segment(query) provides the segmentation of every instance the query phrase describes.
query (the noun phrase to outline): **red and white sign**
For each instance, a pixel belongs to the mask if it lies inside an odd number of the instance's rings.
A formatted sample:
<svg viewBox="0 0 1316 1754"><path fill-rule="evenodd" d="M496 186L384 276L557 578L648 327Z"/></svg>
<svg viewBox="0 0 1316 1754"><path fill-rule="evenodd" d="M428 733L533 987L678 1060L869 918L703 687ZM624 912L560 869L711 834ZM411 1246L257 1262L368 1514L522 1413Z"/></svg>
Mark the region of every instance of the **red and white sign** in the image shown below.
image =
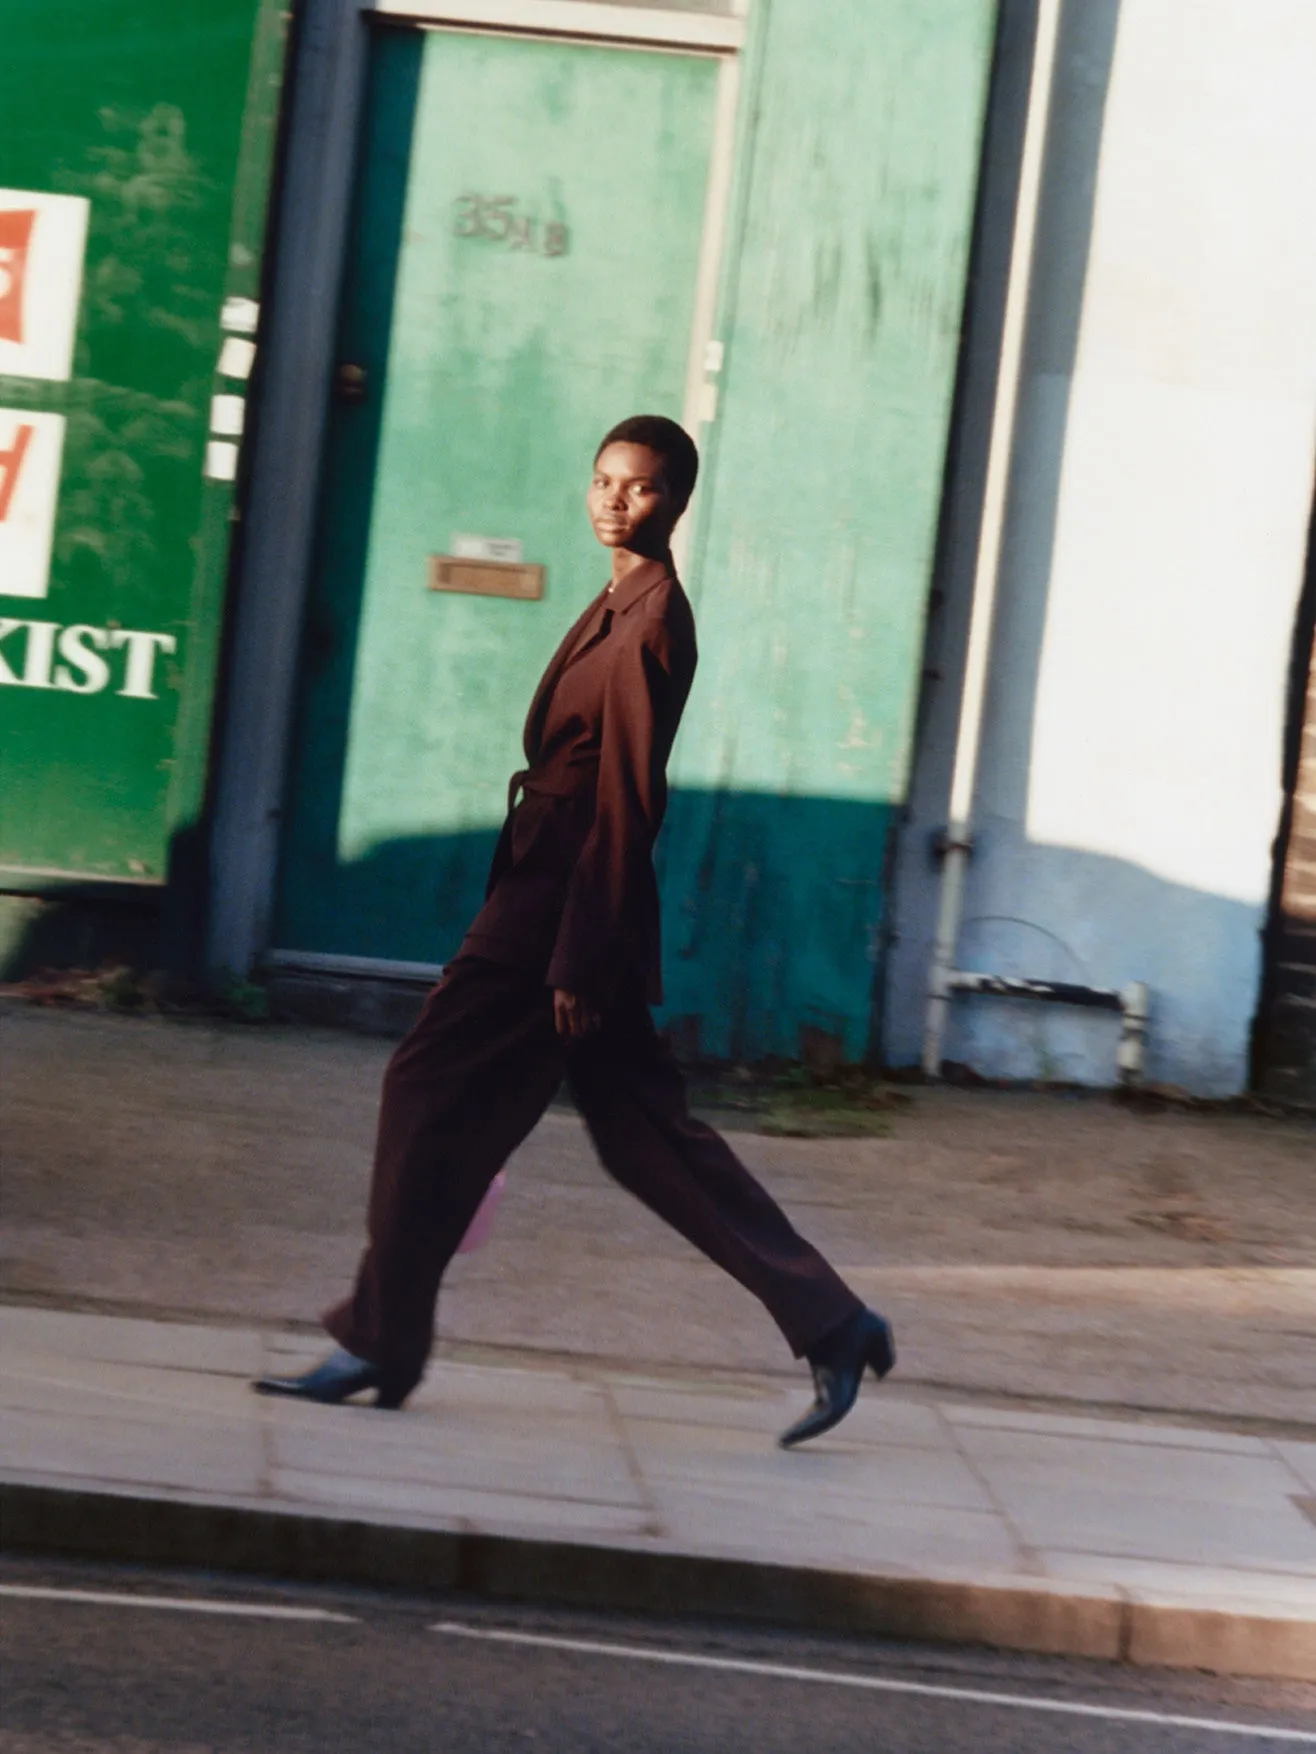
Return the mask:
<svg viewBox="0 0 1316 1754"><path fill-rule="evenodd" d="M51 413L0 408L0 597L44 598L47 593L65 427L65 417Z"/></svg>
<svg viewBox="0 0 1316 1754"><path fill-rule="evenodd" d="M71 373L90 203L82 197L0 189L0 375L66 381Z"/></svg>

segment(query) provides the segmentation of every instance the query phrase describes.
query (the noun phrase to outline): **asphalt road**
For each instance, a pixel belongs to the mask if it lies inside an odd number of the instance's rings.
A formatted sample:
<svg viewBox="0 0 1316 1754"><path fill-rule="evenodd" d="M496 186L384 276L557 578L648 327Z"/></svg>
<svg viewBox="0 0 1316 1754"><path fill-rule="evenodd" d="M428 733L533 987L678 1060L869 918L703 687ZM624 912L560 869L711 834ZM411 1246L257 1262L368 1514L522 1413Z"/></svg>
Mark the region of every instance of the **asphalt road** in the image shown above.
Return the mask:
<svg viewBox="0 0 1316 1754"><path fill-rule="evenodd" d="M1316 1745L1316 1687L1258 1683L702 1624L507 1609L368 1592L284 1587L213 1576L10 1560L0 1565L0 1751L4 1754L139 1754L278 1749L279 1753L539 1750L575 1754L606 1750L765 1754L854 1750L869 1754L1180 1754L1211 1749L1226 1754Z"/></svg>

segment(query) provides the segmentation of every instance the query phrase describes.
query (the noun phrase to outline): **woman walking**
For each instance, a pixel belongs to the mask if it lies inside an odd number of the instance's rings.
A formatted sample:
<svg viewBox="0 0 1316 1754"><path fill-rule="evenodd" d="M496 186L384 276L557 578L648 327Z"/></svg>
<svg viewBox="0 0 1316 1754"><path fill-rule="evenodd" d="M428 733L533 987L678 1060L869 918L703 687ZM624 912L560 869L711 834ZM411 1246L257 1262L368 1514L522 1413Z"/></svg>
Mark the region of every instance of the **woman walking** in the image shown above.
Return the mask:
<svg viewBox="0 0 1316 1754"><path fill-rule="evenodd" d="M652 854L666 805L666 766L697 663L693 614L673 568L669 541L694 489L699 457L684 429L660 416L636 416L609 431L596 455L587 503L594 534L612 554L611 580L568 632L534 694L525 729L526 768L514 776L483 907L385 1075L368 1218L368 1241L352 1293L323 1318L339 1350L301 1376L261 1378L258 1391L333 1404L372 1390L378 1406L398 1408L420 1380L431 1347L439 1282L496 1173L541 1116L565 1076L604 1166L619 1182L761 1300L795 1355L809 1359L816 1389L814 1405L780 1440L792 1446L832 1428L854 1406L865 1367L882 1378L895 1363L891 1331L803 1238L717 1133L689 1115L682 1076L651 1020L649 1006L661 999L658 896Z"/></svg>

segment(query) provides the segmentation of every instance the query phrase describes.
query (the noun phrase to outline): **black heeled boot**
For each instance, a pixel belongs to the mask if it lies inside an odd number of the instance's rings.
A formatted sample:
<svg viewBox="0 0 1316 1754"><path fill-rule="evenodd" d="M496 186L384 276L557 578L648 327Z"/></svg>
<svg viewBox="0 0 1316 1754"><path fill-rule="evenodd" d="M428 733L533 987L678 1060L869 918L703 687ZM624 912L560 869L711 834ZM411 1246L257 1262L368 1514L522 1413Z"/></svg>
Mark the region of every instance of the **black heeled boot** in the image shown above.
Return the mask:
<svg viewBox="0 0 1316 1754"><path fill-rule="evenodd" d="M862 1307L808 1352L815 1388L815 1400L811 1408L779 1438L781 1448L792 1448L833 1428L851 1411L856 1401L865 1368L871 1368L880 1381L895 1365L895 1350L891 1326L879 1313Z"/></svg>
<svg viewBox="0 0 1316 1754"><path fill-rule="evenodd" d="M339 1404L362 1392L377 1390L374 1406L394 1410L399 1409L405 1396L394 1393L386 1386L383 1373L379 1367L340 1347L320 1364L299 1375L289 1377L265 1376L253 1382L256 1393L294 1398L329 1405Z"/></svg>

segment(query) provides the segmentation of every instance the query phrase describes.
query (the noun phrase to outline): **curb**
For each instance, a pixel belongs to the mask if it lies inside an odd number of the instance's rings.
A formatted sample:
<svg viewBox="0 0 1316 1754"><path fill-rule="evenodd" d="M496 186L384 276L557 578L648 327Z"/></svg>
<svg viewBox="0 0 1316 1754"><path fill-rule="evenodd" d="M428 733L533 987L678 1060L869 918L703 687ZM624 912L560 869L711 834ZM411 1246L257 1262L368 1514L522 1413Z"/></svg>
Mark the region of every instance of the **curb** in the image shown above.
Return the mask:
<svg viewBox="0 0 1316 1754"><path fill-rule="evenodd" d="M980 1583L835 1572L628 1548L411 1527L395 1523L276 1510L243 1502L0 1482L0 1551L222 1570L310 1582L379 1586L484 1599L658 1615L747 1619L787 1627L1181 1668L1257 1678L1316 1681L1316 1619L1133 1601L1124 1592L1053 1584Z"/></svg>

